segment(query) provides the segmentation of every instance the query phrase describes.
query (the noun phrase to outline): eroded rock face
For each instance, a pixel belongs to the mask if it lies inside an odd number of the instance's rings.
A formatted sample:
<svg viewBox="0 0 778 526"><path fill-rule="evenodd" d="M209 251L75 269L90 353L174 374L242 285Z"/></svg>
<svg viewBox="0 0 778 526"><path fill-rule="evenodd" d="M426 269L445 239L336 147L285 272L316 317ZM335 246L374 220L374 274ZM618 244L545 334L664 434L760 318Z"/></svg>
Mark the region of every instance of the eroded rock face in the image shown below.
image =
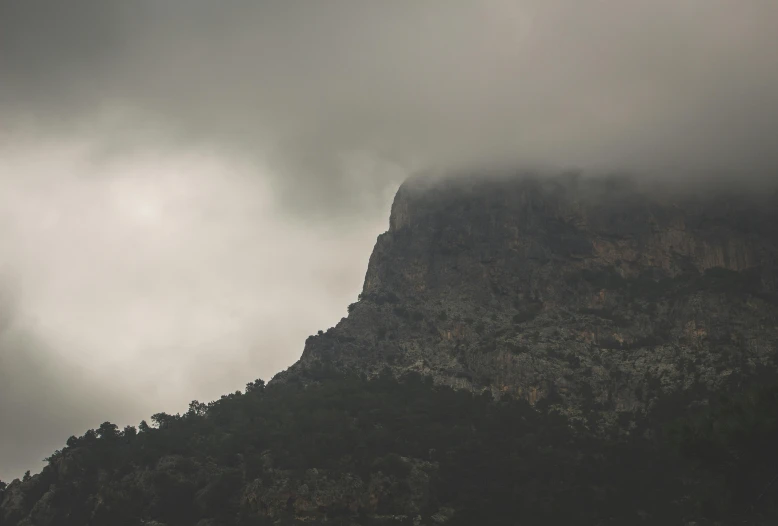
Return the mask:
<svg viewBox="0 0 778 526"><path fill-rule="evenodd" d="M734 193L728 189L682 193L643 187L623 179L584 179L574 176L550 178L410 180L400 188L393 204L389 231L379 236L370 261L361 298L335 328L308 339L300 362L274 379L308 378L319 363L375 375L387 365L397 374L413 371L432 376L437 383L473 390L524 397L532 403L544 400L573 417L584 408L597 411L600 426L618 423L619 414L646 412L662 394L700 393L724 388L776 370L778 302L776 270L778 251L778 200L773 193Z"/></svg>

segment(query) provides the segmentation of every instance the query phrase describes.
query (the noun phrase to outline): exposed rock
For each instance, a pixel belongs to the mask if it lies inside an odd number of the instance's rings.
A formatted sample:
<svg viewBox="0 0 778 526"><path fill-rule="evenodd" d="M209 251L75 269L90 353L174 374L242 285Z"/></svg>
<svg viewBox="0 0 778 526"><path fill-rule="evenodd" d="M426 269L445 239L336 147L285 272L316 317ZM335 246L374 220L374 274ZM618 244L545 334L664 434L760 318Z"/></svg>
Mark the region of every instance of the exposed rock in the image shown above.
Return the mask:
<svg viewBox="0 0 778 526"><path fill-rule="evenodd" d="M741 383L761 371L775 371L778 305L776 266L778 251L778 199L773 195L760 196L744 193L678 194L639 186L625 179L547 178L410 180L399 189L392 208L389 231L379 237L369 263L360 300L334 329L308 339L300 361L273 380L312 379L318 364L375 375L388 365L396 375L414 371L434 377L435 382L461 388L522 397L535 404L543 399L575 419L583 407L599 411L599 427L619 424L619 414L646 412L661 394L717 390Z"/></svg>

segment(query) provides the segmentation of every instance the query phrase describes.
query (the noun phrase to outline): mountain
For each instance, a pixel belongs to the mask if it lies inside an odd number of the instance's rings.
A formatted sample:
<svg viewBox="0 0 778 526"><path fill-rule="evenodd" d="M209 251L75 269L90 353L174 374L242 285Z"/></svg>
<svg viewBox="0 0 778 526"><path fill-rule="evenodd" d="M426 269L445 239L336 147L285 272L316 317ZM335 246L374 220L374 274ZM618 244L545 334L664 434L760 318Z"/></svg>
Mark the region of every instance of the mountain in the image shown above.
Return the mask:
<svg viewBox="0 0 778 526"><path fill-rule="evenodd" d="M632 413L647 414L662 394L687 394L702 398L708 393L742 385L749 378L775 369L778 304L778 202L774 194L760 196L723 187L707 195L678 188L642 187L628 178L583 179L573 175L554 178L482 178L414 179L401 187L393 204L389 231L380 236L370 260L360 301L350 307L350 315L331 330L308 339L301 360L278 378L304 377L312 365L323 364L373 375L388 365L397 375L411 370L433 377L436 384L523 398L533 404L545 399L572 418L588 417L587 424L604 430L618 425ZM596 414L583 415L583 409L596 409Z"/></svg>
<svg viewBox="0 0 778 526"><path fill-rule="evenodd" d="M122 429L107 421L53 453L42 473L0 485L0 526L119 525L189 526L296 524L390 525L679 524L775 524L778 518L778 368L776 364L778 297L778 193L726 185L700 187L649 184L622 177L590 178L570 174L553 177L417 177L401 185L392 207L389 231L379 237L369 263L362 294L339 325L308 339L300 360L266 385L260 380L208 404L194 401L184 415L155 414L151 423Z"/></svg>

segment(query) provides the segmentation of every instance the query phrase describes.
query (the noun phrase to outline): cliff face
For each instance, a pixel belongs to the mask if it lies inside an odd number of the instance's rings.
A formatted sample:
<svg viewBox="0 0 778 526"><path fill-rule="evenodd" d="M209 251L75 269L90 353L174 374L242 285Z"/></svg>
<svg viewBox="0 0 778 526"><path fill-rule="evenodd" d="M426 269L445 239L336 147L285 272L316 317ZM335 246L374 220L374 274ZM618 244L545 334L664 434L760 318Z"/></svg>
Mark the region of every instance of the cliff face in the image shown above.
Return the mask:
<svg viewBox="0 0 778 526"><path fill-rule="evenodd" d="M40 474L0 486L0 525L261 526L289 524L464 525L481 524L776 524L778 502L775 406L778 396L776 353L778 342L778 194L718 190L673 193L620 180L570 178L410 180L400 188L392 208L389 231L379 237L370 261L361 298L337 326L308 339L301 360L266 386L260 380L208 404L192 403L186 415L155 414L150 425L119 428L107 421L56 451ZM674 414L711 399L709 409ZM762 379L772 381L769 388L742 388ZM715 395L729 391L744 391L728 402ZM486 391L499 398L470 395Z"/></svg>
<svg viewBox="0 0 778 526"><path fill-rule="evenodd" d="M729 189L674 193L620 179L583 179L571 176L552 178L410 180L399 189L392 208L389 231L379 237L371 257L360 299L337 326L308 340L300 361L273 381L310 377L318 363L374 375L387 366L397 374L413 371L432 376L436 383L477 391L489 390L495 395L512 394L535 404L542 400L573 417L593 409L599 417L589 423L602 427L618 423L619 414L645 414L662 395L677 395L688 400L703 399L706 393L740 385L756 375L771 374L776 368L778 293L778 200L773 193L734 193Z"/></svg>

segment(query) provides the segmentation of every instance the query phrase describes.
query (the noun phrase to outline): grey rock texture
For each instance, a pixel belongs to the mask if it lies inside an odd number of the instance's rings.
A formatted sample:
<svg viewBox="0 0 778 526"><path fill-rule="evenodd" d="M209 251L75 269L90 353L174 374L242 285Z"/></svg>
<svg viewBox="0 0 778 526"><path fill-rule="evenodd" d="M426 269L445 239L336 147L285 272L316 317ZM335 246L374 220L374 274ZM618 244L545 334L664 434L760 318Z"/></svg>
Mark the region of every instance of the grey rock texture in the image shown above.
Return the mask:
<svg viewBox="0 0 778 526"><path fill-rule="evenodd" d="M337 326L308 340L299 362L273 380L310 379L318 364L375 375L387 366L398 376L411 370L434 377L435 382L465 389L524 397L533 404L543 401L586 425L629 428L632 424L625 415L646 413L661 394L697 394L724 389L776 370L778 295L778 198L774 192L734 191L732 187L677 189L645 186L626 178L584 178L574 175L554 177L411 179L400 188L393 204L389 230L377 239L359 300ZM584 418L583 409L596 411L597 419Z"/></svg>

